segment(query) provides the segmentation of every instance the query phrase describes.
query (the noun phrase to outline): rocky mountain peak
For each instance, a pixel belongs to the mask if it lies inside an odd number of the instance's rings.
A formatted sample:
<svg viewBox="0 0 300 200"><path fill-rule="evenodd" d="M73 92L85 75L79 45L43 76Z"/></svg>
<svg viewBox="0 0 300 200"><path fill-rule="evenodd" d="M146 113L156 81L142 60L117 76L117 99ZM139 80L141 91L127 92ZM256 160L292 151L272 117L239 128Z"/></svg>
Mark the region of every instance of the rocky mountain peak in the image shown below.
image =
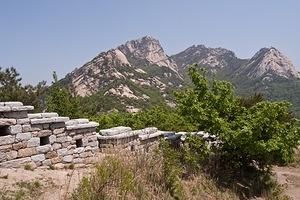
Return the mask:
<svg viewBox="0 0 300 200"><path fill-rule="evenodd" d="M263 48L258 51L250 60L246 66L245 68L247 72L247 76L251 78L256 78L260 77L265 76L277 75L284 78L300 78L300 76L299 72L297 72L295 67L289 58L288 58L277 49L273 47L269 47L271 48Z"/></svg>
<svg viewBox="0 0 300 200"><path fill-rule="evenodd" d="M178 65L178 67L184 68L191 64L197 64L200 66L204 66L212 68L221 68L229 66L233 61L237 59L237 58L233 52L229 50L222 48L210 48L203 45L194 45L181 52L178 54L172 56L172 57Z"/></svg>
<svg viewBox="0 0 300 200"><path fill-rule="evenodd" d="M175 71L177 71L177 67L175 62L168 57L165 53L159 41L156 39L150 36L146 36L135 40L132 40L127 42L123 45L119 46L118 49L124 53L127 57L129 57L133 58L137 60L145 60L152 64L154 64L160 66L165 66L170 68Z"/></svg>

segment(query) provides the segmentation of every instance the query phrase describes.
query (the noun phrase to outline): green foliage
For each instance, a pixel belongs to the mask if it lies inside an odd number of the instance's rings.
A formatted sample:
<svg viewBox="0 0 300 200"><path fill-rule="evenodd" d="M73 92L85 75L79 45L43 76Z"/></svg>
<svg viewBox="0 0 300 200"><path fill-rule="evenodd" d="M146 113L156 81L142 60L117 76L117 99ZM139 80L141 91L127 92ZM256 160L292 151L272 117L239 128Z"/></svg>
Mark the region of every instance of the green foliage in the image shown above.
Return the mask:
<svg viewBox="0 0 300 200"><path fill-rule="evenodd" d="M182 162L187 172L187 174L194 174L201 169L201 167L207 159L209 155L209 150L207 145L203 139L197 136L189 135L187 135L186 139L185 139L183 147L181 151L182 156L181 157Z"/></svg>
<svg viewBox="0 0 300 200"><path fill-rule="evenodd" d="M161 145L161 147L163 158L163 177L165 184L166 187L174 199L184 199L184 194L182 186L180 179L182 171L182 166L180 160L180 154L177 150L172 148L168 142L162 141L160 145Z"/></svg>
<svg viewBox="0 0 300 200"><path fill-rule="evenodd" d="M190 122L196 125L201 130L217 135L223 143L219 153L234 167L239 168L246 168L256 162L259 168L263 170L273 164L290 162L293 156L293 149L297 147L299 143L300 133L299 129L295 125L295 120L289 113L290 104L283 102L276 102L262 101L251 106L244 107L240 102L239 98L234 94L233 86L229 82L214 80L210 81L206 78L204 70L199 73L196 69L192 67L189 72L194 87L183 92L177 93L178 107L181 114Z"/></svg>
<svg viewBox="0 0 300 200"><path fill-rule="evenodd" d="M41 111L43 108L43 98L47 89L46 87L46 83L45 81L39 82L36 86L28 85L22 86L21 81L20 74L17 72L15 68L11 67L12 68L7 68L3 70L0 67L0 101L20 101L24 103L26 105L33 105L37 111Z"/></svg>
<svg viewBox="0 0 300 200"><path fill-rule="evenodd" d="M55 72L53 73L53 77L54 81L53 84L50 88L46 98L46 107L47 111L53 112L57 112L60 116L66 116L72 118L77 118L79 117L78 104L79 103L76 97L73 97L70 93L66 88L61 87L57 81L57 77Z"/></svg>
<svg viewBox="0 0 300 200"><path fill-rule="evenodd" d="M261 93L256 93L253 95L248 97L244 97L240 98L240 105L243 107L249 108L260 102L265 100L263 94Z"/></svg>
<svg viewBox="0 0 300 200"><path fill-rule="evenodd" d="M161 130L187 131L192 131L196 129L196 127L184 120L184 118L179 115L175 110L165 106L157 106L138 113L113 113L103 114L96 116L90 116L91 120L98 122L100 124L99 127L100 129L109 128L116 126L128 126L134 129L141 129L147 127L155 126Z"/></svg>

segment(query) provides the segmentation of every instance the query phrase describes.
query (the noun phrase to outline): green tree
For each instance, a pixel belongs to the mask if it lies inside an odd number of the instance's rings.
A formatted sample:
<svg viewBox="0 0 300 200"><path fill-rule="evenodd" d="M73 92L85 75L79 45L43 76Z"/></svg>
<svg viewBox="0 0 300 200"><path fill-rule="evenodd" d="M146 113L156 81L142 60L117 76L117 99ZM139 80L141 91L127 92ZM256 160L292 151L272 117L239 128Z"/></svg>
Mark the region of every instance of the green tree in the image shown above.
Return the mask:
<svg viewBox="0 0 300 200"><path fill-rule="evenodd" d="M20 75L15 68L11 67L12 68L8 68L4 69L0 68L0 101L20 101L24 103L26 105L32 105L34 106L36 110L41 111L43 108L43 98L47 89L45 81L39 82L36 86L28 85L23 86L21 83L22 77L21 79Z"/></svg>
<svg viewBox="0 0 300 200"><path fill-rule="evenodd" d="M79 117L78 105L79 103L76 97L73 97L67 89L60 86L60 85L57 78L56 72L53 72L53 81L52 85L49 90L48 94L46 98L46 107L47 111L52 112L56 112L61 116L66 116L71 118L75 118Z"/></svg>
<svg viewBox="0 0 300 200"><path fill-rule="evenodd" d="M189 75L193 83L193 88L185 90L176 94L179 112L189 121L196 125L201 130L217 135L222 142L219 154L225 159L227 164L237 168L244 169L254 164L258 166L260 170L267 170L272 164L279 163L286 163L291 161L293 157L293 150L299 145L300 131L295 125L296 120L290 115L290 104L286 102L277 102L261 101L250 106L246 106L240 102L240 98L235 95L233 86L229 82L216 80L209 81L205 75L205 71L197 71L193 66L189 70Z"/></svg>

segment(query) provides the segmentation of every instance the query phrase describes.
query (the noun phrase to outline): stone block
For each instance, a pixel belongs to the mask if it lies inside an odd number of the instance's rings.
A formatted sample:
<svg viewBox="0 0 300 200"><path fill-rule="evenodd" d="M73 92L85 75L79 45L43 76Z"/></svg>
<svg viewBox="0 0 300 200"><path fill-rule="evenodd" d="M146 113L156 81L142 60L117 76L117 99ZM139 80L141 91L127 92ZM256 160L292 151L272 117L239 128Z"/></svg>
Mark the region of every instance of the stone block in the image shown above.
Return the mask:
<svg viewBox="0 0 300 200"><path fill-rule="evenodd" d="M97 141L97 135L92 135L87 137L89 143L90 142Z"/></svg>
<svg viewBox="0 0 300 200"><path fill-rule="evenodd" d="M34 125L37 124L47 124L52 123L55 121L53 119L49 118L43 118L39 119L33 119L29 120L32 122L30 123Z"/></svg>
<svg viewBox="0 0 300 200"><path fill-rule="evenodd" d="M67 148L62 148L64 149L58 149L57 152L59 156L66 156L68 152Z"/></svg>
<svg viewBox="0 0 300 200"><path fill-rule="evenodd" d="M46 159L44 154L40 154L32 156L31 155L31 160L35 162L41 162L45 160Z"/></svg>
<svg viewBox="0 0 300 200"><path fill-rule="evenodd" d="M60 129L62 128L64 131L65 127L65 123L64 122L60 122L58 123L52 123L50 126L50 128L51 130Z"/></svg>
<svg viewBox="0 0 300 200"><path fill-rule="evenodd" d="M53 165L52 164L52 163L50 159L47 159L43 161L42 164L42 165L47 166Z"/></svg>
<svg viewBox="0 0 300 200"><path fill-rule="evenodd" d="M50 124L46 123L48 124L42 124L43 130L44 130L48 129L49 131L50 127Z"/></svg>
<svg viewBox="0 0 300 200"><path fill-rule="evenodd" d="M68 136L66 138L66 142L71 142L73 140L72 137Z"/></svg>
<svg viewBox="0 0 300 200"><path fill-rule="evenodd" d="M76 145L75 144L74 145L70 145L66 148L69 150L74 149L76 149Z"/></svg>
<svg viewBox="0 0 300 200"><path fill-rule="evenodd" d="M0 162L6 161L7 157L6 153L2 152L0 152Z"/></svg>
<svg viewBox="0 0 300 200"><path fill-rule="evenodd" d="M22 158L23 157L28 157L33 155L37 153L36 149L33 147L29 148L21 149L18 151L18 157Z"/></svg>
<svg viewBox="0 0 300 200"><path fill-rule="evenodd" d="M18 125L20 124L16 125L13 125L9 127L9 132L14 135L15 134L23 132L22 131L22 125Z"/></svg>
<svg viewBox="0 0 300 200"><path fill-rule="evenodd" d="M9 161L8 161L1 163L0 162L0 167L5 168L14 168L19 167L27 163L31 162L31 158L29 157L25 157L27 158L22 158Z"/></svg>
<svg viewBox="0 0 300 200"><path fill-rule="evenodd" d="M64 123L70 120L69 117L53 117L52 120L53 118L55 123L60 123L64 122Z"/></svg>
<svg viewBox="0 0 300 200"><path fill-rule="evenodd" d="M106 136L110 136L117 135L122 133L131 131L132 129L130 127L118 126L120 127L115 127L110 129L106 129L100 130L100 134Z"/></svg>
<svg viewBox="0 0 300 200"><path fill-rule="evenodd" d="M52 164L60 163L62 161L62 157L56 157L51 159Z"/></svg>
<svg viewBox="0 0 300 200"><path fill-rule="evenodd" d="M5 152L11 150L12 148L12 144L7 144L9 145L1 145L0 147L0 151L1 151Z"/></svg>
<svg viewBox="0 0 300 200"><path fill-rule="evenodd" d="M15 106L11 107L12 109L12 111L18 111L16 112L21 111L29 111L34 110L34 106Z"/></svg>
<svg viewBox="0 0 300 200"><path fill-rule="evenodd" d="M54 164L55 169L62 169L66 166L65 165L61 163L56 163L58 164Z"/></svg>
<svg viewBox="0 0 300 200"><path fill-rule="evenodd" d="M49 118L54 117L58 117L58 114L54 112L50 112L46 113L40 113L42 118Z"/></svg>
<svg viewBox="0 0 300 200"><path fill-rule="evenodd" d="M56 142L56 136L55 135L51 135L50 134L49 139L50 144L52 144Z"/></svg>
<svg viewBox="0 0 300 200"><path fill-rule="evenodd" d="M85 149L83 148L85 147L80 147L75 149L74 148L73 153L78 154L83 153Z"/></svg>
<svg viewBox="0 0 300 200"><path fill-rule="evenodd" d="M0 106L0 112L10 112L11 111L11 107L7 106Z"/></svg>
<svg viewBox="0 0 300 200"><path fill-rule="evenodd" d="M27 111L15 111L13 112L7 112L3 113L3 115L5 118L9 118L20 119L29 117L27 115Z"/></svg>
<svg viewBox="0 0 300 200"><path fill-rule="evenodd" d="M15 125L17 121L16 119L11 119L1 118L0 121L0 126L6 126Z"/></svg>
<svg viewBox="0 0 300 200"><path fill-rule="evenodd" d="M81 158L75 158L73 161L73 163L78 164L79 163L83 163L83 159Z"/></svg>
<svg viewBox="0 0 300 200"><path fill-rule="evenodd" d="M62 142L62 147L65 148L66 148L72 144L69 142L64 142L63 144Z"/></svg>
<svg viewBox="0 0 300 200"><path fill-rule="evenodd" d="M41 113L33 113L31 114L32 113L28 114L28 118L31 119L37 119L42 118Z"/></svg>
<svg viewBox="0 0 300 200"><path fill-rule="evenodd" d="M24 148L28 147L27 146L27 142L23 141L24 142L20 142L13 144L12 145L12 149L17 150Z"/></svg>
<svg viewBox="0 0 300 200"><path fill-rule="evenodd" d="M84 152L78 155L82 158L84 158L89 157L93 155L91 151L87 151L89 152Z"/></svg>
<svg viewBox="0 0 300 200"><path fill-rule="evenodd" d="M80 118L78 119L73 119L77 122L79 123L77 124L84 124L89 123L89 119L84 118Z"/></svg>
<svg viewBox="0 0 300 200"><path fill-rule="evenodd" d="M29 118L24 118L22 119L17 119L17 124L21 124L21 125L25 124L29 124L30 121Z"/></svg>
<svg viewBox="0 0 300 200"><path fill-rule="evenodd" d="M31 125L27 124L23 125L22 126L22 132L31 132Z"/></svg>
<svg viewBox="0 0 300 200"><path fill-rule="evenodd" d="M9 160L16 159L18 156L18 152L16 151L10 151L6 153L7 160Z"/></svg>
<svg viewBox="0 0 300 200"><path fill-rule="evenodd" d="M36 147L37 152L40 153L46 153L52 150L52 148L50 144L46 145Z"/></svg>
<svg viewBox="0 0 300 200"><path fill-rule="evenodd" d="M25 141L31 139L32 135L30 132L26 132L28 133L18 133L16 136L16 141L19 141L17 142L21 141Z"/></svg>
<svg viewBox="0 0 300 200"><path fill-rule="evenodd" d="M88 142L86 146L94 147L98 147L98 141L94 141L92 142Z"/></svg>
<svg viewBox="0 0 300 200"><path fill-rule="evenodd" d="M54 143L53 146L52 144L53 150L57 150L61 148L62 146L62 145L58 143Z"/></svg>
<svg viewBox="0 0 300 200"><path fill-rule="evenodd" d="M5 107L6 106L13 107L18 107L23 106L23 103L21 102L15 101L12 101L8 102L4 102Z"/></svg>
<svg viewBox="0 0 300 200"><path fill-rule="evenodd" d="M65 128L58 128L60 129L55 129L53 130L53 134L57 135L60 134L61 134L65 132Z"/></svg>
<svg viewBox="0 0 300 200"><path fill-rule="evenodd" d="M11 135L6 135L8 136L1 136L0 139L0 145L6 145L11 144L15 142L15 136Z"/></svg>
<svg viewBox="0 0 300 200"><path fill-rule="evenodd" d="M67 136L66 138L66 136L58 137L57 135L56 142L61 143L67 142L66 141Z"/></svg>
<svg viewBox="0 0 300 200"><path fill-rule="evenodd" d="M48 159L54 158L58 156L57 152L53 151L51 151L47 153L46 154L45 156L47 160Z"/></svg>
<svg viewBox="0 0 300 200"><path fill-rule="evenodd" d="M37 137L43 137L48 136L52 134L52 131L50 130L42 130L37 132Z"/></svg>
<svg viewBox="0 0 300 200"><path fill-rule="evenodd" d="M40 138L38 137L35 137L31 138L29 141L28 139L27 146L28 147L36 147L40 145Z"/></svg>
<svg viewBox="0 0 300 200"><path fill-rule="evenodd" d="M43 125L41 124L33 124L35 125L31 125L32 132L33 131L38 131L43 130Z"/></svg>
<svg viewBox="0 0 300 200"><path fill-rule="evenodd" d="M73 156L71 155L66 155L68 156L64 156L62 160L62 161L66 163L70 163L73 162Z"/></svg>

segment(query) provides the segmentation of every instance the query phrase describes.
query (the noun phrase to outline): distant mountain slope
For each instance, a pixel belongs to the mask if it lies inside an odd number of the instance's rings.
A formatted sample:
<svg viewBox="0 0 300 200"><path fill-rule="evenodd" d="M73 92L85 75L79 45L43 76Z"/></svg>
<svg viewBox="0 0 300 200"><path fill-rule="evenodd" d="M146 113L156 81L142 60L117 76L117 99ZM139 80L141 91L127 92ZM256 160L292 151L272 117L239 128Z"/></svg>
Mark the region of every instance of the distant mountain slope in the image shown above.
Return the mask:
<svg viewBox="0 0 300 200"><path fill-rule="evenodd" d="M136 111L153 105L164 104L174 105L172 94L174 90L179 89L190 82L187 76L187 70L189 65L197 63L199 67L204 67L208 70L210 74L220 79L227 80L233 83L239 95L248 95L258 92L263 92L268 99L285 99L291 101L295 106L295 110L300 113L300 74L296 70L293 64L287 57L274 47L261 49L250 59L241 59L237 57L234 52L223 48L210 48L203 45L194 45L179 53L169 57L164 51L158 40L146 35L145 37L127 42L113 49L101 53L78 69L68 74L61 82L61 83L70 88L73 93L82 97L87 103L86 109L96 109L97 112L113 110L126 111Z"/></svg>
<svg viewBox="0 0 300 200"><path fill-rule="evenodd" d="M221 48L208 48L203 45L199 45L197 46L193 46L171 57L177 64L181 73L186 74L187 72L187 66L193 64L198 64L198 67L205 67L215 76L221 79L227 80L233 83L237 90L238 94L245 96L250 95L256 92L260 92L264 94L266 98L270 99L287 100L291 101L294 105L294 109L300 117L300 74L292 63L287 57L274 47L268 48L263 48L256 53L251 59L238 59L232 51Z"/></svg>
<svg viewBox="0 0 300 200"><path fill-rule="evenodd" d="M172 89L180 87L183 83L183 79L178 72L176 63L166 55L158 40L148 36L139 39L130 41L114 49L101 53L93 59L85 64L81 68L76 69L65 77L61 82L69 87L73 93L82 97L87 97L92 98L91 96L96 95L105 96L110 99L110 102L101 102L107 104L112 103L112 101L117 102L118 110L127 110L131 111L153 105L154 101L157 104L166 102L172 104ZM104 106L104 111L115 107Z"/></svg>

